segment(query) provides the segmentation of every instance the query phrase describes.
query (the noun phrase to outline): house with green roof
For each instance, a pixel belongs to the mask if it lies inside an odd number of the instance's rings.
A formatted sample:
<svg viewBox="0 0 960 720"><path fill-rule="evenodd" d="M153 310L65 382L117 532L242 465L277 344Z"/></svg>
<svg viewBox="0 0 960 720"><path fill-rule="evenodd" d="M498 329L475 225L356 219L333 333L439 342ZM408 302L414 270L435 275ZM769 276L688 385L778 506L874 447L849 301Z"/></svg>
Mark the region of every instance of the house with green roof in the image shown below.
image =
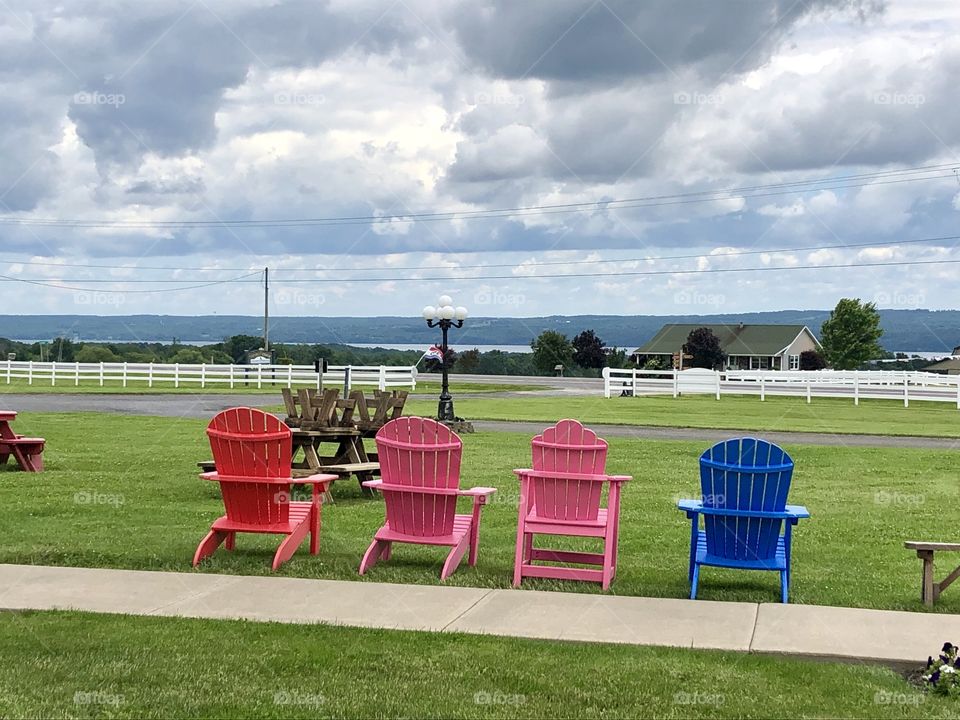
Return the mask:
<svg viewBox="0 0 960 720"><path fill-rule="evenodd" d="M634 356L665 356L669 359L676 353L680 353L691 331L704 327L710 329L719 339L721 349L727 354L725 369L784 370L799 370L800 354L806 350L821 350L820 342L805 325L752 324L709 324L705 323L683 324L665 324L652 339L634 351Z"/></svg>

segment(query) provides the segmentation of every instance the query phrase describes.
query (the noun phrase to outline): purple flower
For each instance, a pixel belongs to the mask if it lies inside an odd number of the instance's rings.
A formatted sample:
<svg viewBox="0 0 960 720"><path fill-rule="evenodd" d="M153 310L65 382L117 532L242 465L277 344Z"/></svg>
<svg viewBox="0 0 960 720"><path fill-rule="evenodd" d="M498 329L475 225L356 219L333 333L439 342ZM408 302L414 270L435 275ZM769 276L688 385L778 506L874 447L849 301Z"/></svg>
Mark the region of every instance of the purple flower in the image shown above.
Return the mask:
<svg viewBox="0 0 960 720"><path fill-rule="evenodd" d="M926 667L929 668L932 666L934 661L933 662L932 656L928 656L928 661L927 659Z"/></svg>
<svg viewBox="0 0 960 720"><path fill-rule="evenodd" d="M950 642L945 642L942 648L942 652L946 654L956 649Z"/></svg>
<svg viewBox="0 0 960 720"><path fill-rule="evenodd" d="M940 671L938 670L931 674L930 678L930 682L935 685L939 680L940 676Z"/></svg>

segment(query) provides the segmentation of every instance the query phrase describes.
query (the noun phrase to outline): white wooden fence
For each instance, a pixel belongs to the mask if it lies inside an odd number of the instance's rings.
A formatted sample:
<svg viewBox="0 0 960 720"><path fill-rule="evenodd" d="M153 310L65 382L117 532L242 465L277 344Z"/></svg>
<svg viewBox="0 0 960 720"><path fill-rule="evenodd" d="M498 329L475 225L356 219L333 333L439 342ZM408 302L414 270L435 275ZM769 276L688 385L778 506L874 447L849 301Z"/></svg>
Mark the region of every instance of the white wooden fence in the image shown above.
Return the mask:
<svg viewBox="0 0 960 720"><path fill-rule="evenodd" d="M329 366L322 376L310 365L264 365L198 364L44 362L0 360L0 380L9 384L16 380L26 380L29 385L37 383L69 385L119 383L125 388L130 383L146 383L147 387L170 385L176 388L183 386L227 386L231 388L307 385L319 388L325 385L374 386L382 390L397 388L416 388L417 369L412 366Z"/></svg>
<svg viewBox="0 0 960 720"><path fill-rule="evenodd" d="M762 401L768 395L805 397L809 404L813 397L835 397L850 398L858 405L861 398L902 400L906 408L912 400L952 402L960 409L960 377L914 371L837 371L831 370L809 371L715 371L699 368L683 370L653 370L604 368L604 396L622 395L670 394L674 397L684 394L711 394L719 400L722 395L758 395Z"/></svg>

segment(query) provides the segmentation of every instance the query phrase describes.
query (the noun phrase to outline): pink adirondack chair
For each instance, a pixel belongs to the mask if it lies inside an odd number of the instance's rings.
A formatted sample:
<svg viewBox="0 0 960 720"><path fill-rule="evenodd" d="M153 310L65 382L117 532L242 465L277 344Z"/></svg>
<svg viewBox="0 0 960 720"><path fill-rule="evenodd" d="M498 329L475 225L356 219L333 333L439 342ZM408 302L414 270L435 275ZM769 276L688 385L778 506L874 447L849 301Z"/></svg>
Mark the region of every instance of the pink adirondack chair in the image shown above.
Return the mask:
<svg viewBox="0 0 960 720"><path fill-rule="evenodd" d="M616 571L621 485L631 477L604 474L608 443L576 421L565 418L532 439L533 469L514 470L520 481L520 502L513 585L519 587L524 577L540 577L601 582L603 589L608 589ZM534 547L534 536L538 534L601 538L603 542L603 553L593 553L540 549ZM536 561L597 565L600 569L534 565ZM601 507L602 489L609 484L607 507Z"/></svg>
<svg viewBox="0 0 960 720"><path fill-rule="evenodd" d="M385 500L386 522L376 533L361 562L359 574L363 575L379 560L389 560L393 542L445 546L451 547L441 572L441 580L446 579L456 570L465 552L469 549L468 563L472 566L476 564L481 509L495 489L483 486L461 491L459 484L462 440L444 425L431 419L412 417L402 417L386 423L377 433L376 441L381 469L381 479L364 482L364 486L382 491ZM456 514L457 498L462 496L473 498L472 514Z"/></svg>
<svg viewBox="0 0 960 720"><path fill-rule="evenodd" d="M294 480L291 476L291 430L276 417L257 409L238 407L219 412L209 423L207 431L217 471L200 474L200 478L219 482L226 513L213 523L210 531L198 546L193 561L194 566L213 553L225 541L227 550L234 550L236 533L264 533L285 535L274 557L272 568L274 572L284 562L290 559L306 536L310 533L310 554L318 554L321 519L320 494L328 491L330 483L336 479L336 475L318 474ZM293 482L311 484L313 488L311 501L290 501Z"/></svg>

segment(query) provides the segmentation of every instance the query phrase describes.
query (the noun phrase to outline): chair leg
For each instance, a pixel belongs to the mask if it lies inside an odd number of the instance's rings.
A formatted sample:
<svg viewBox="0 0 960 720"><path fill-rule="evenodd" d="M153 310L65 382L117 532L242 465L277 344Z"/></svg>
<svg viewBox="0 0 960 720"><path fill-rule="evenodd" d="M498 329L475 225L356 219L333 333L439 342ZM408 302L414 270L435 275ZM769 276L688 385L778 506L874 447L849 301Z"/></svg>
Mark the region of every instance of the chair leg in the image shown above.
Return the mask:
<svg viewBox="0 0 960 720"><path fill-rule="evenodd" d="M383 544L384 546L381 553L381 558L383 561L387 561L391 559L392 553L392 542L384 542Z"/></svg>
<svg viewBox="0 0 960 720"><path fill-rule="evenodd" d="M522 523L517 530L517 534L515 552L515 561L513 583L513 587L520 587L522 580L522 565L528 561L527 550L526 551L528 535L524 533Z"/></svg>
<svg viewBox="0 0 960 720"><path fill-rule="evenodd" d="M609 589L613 576L615 568L616 540L614 526L610 525L607 530L607 534L604 540L603 564L601 577L602 589L605 591Z"/></svg>
<svg viewBox="0 0 960 720"><path fill-rule="evenodd" d="M695 563L692 571L691 580L690 600L696 599L698 589L700 566Z"/></svg>
<svg viewBox="0 0 960 720"><path fill-rule="evenodd" d="M193 566L195 567L205 558L211 556L227 536L227 533L221 531L211 530L203 539L198 546L193 559Z"/></svg>
<svg viewBox="0 0 960 720"><path fill-rule="evenodd" d="M384 555L385 551L389 553L389 543L375 539L368 548L363 557L361 563L358 574L363 575Z"/></svg>
<svg viewBox="0 0 960 720"><path fill-rule="evenodd" d="M310 528L309 521L301 524L289 535L282 541L275 555L272 565L272 570L276 571L281 565L292 557L309 532Z"/></svg>
<svg viewBox="0 0 960 720"><path fill-rule="evenodd" d="M225 547L229 552L235 549L236 536L236 532L227 532L225 540Z"/></svg>
<svg viewBox="0 0 960 720"><path fill-rule="evenodd" d="M781 602L785 604L788 603L789 585L789 570L782 570L780 574L781 576Z"/></svg>
<svg viewBox="0 0 960 720"><path fill-rule="evenodd" d="M310 521L310 554L314 555L318 554L320 537L321 523L321 506L318 502L314 502L311 508Z"/></svg>
<svg viewBox="0 0 960 720"><path fill-rule="evenodd" d="M461 540L449 553L441 572L441 580L445 580L456 571L464 554L468 551L470 537L468 533Z"/></svg>

